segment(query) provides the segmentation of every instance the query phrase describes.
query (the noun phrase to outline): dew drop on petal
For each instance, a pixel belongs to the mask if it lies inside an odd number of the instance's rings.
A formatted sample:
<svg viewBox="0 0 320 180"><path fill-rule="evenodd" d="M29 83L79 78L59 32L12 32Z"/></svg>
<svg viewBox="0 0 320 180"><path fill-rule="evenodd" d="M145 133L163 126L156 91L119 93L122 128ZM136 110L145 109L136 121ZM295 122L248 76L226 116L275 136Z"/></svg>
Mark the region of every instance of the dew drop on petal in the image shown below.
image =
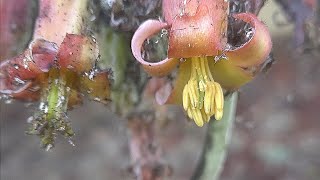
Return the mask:
<svg viewBox="0 0 320 180"><path fill-rule="evenodd" d="M179 58L180 62L185 62L187 60L184 58L180 58L180 60Z"/></svg>
<svg viewBox="0 0 320 180"><path fill-rule="evenodd" d="M13 65L16 70L20 69L19 68L19 65L15 64Z"/></svg>
<svg viewBox="0 0 320 180"><path fill-rule="evenodd" d="M70 69L74 69L74 66L70 65L68 65L67 68Z"/></svg>
<svg viewBox="0 0 320 180"><path fill-rule="evenodd" d="M96 97L95 99L94 97L94 100L100 102L101 100L101 99Z"/></svg>
<svg viewBox="0 0 320 180"><path fill-rule="evenodd" d="M18 84L16 85L21 85L25 84L25 81L24 81L17 77L14 77L14 81Z"/></svg>

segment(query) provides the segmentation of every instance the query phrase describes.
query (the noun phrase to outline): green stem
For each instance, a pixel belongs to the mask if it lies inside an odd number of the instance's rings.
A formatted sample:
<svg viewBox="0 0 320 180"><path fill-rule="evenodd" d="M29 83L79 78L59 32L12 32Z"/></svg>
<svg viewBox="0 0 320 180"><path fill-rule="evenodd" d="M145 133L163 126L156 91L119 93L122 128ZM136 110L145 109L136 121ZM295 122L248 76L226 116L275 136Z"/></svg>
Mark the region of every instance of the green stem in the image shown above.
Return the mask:
<svg viewBox="0 0 320 180"><path fill-rule="evenodd" d="M238 94L239 93L235 92L225 98L224 116L220 121L212 120L208 123L207 133L203 150L201 157L195 172L191 180L214 180L218 179L223 167L225 160L227 152L227 146L230 142L233 124L235 117L237 104Z"/></svg>
<svg viewBox="0 0 320 180"><path fill-rule="evenodd" d="M48 106L48 111L46 119L50 121L51 120L56 119L60 119L62 114L67 111L67 106L66 106L68 101L67 98L68 98L66 90L66 79L64 75L58 70L53 68L50 72L49 77L51 82L49 86L49 93L47 98Z"/></svg>
<svg viewBox="0 0 320 180"><path fill-rule="evenodd" d="M40 107L40 111L35 113L31 128L28 133L31 134L37 134L41 139L41 145L48 150L54 146L54 141L57 134L61 134L62 135L70 140L74 133L69 122L66 119L66 115L68 106L69 87L73 84L70 84L72 79L68 78L70 74L66 73L66 72L56 68L52 68L49 72L49 79L48 77L49 85L45 86L42 92L43 99L41 100ZM71 145L73 143L70 141Z"/></svg>

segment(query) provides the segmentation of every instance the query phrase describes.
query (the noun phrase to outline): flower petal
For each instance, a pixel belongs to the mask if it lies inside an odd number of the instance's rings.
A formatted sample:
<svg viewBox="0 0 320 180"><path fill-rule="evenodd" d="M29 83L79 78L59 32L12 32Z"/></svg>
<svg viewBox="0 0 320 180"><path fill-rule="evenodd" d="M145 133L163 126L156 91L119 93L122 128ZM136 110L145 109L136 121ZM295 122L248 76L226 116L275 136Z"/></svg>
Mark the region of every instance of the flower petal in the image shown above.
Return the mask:
<svg viewBox="0 0 320 180"><path fill-rule="evenodd" d="M151 36L158 32L162 29L167 27L169 26L165 23L155 20L148 20L143 23L142 23L133 36L131 43L132 52L135 58L142 64L145 71L149 74L155 76L162 76L167 74L171 72L171 70L177 66L179 62L179 59L171 58L167 58L158 62L148 62L143 59L141 53L141 51L144 41Z"/></svg>
<svg viewBox="0 0 320 180"><path fill-rule="evenodd" d="M58 49L57 45L55 43L42 39L35 39L29 44L29 48L28 49L25 53L25 57L28 61L32 61L28 63L30 63L34 62L36 65L41 71L42 72L48 72L52 66L55 62L54 61L56 57Z"/></svg>
<svg viewBox="0 0 320 180"><path fill-rule="evenodd" d="M110 82L108 76L109 78L110 73L106 71L104 72L100 72L96 74L95 74L93 78L86 76L81 77L81 91L87 94L88 94L89 98L96 101L104 103L108 103L106 102L110 101Z"/></svg>
<svg viewBox="0 0 320 180"><path fill-rule="evenodd" d="M161 88L156 92L156 100L160 105L167 104L181 104L182 106L182 93L185 86L190 78L191 73L190 68L191 70L191 61L186 60L188 61L182 62L180 64L178 75L174 83L174 87L173 90L171 84L167 84Z"/></svg>
<svg viewBox="0 0 320 180"><path fill-rule="evenodd" d="M33 83L38 76L43 72L47 72L54 63L54 61L56 54L56 48L55 44L41 39L36 39L30 43L29 48L23 53L11 59L1 62L0 67L0 93L7 94L12 95L10 96L15 96L15 94L23 94L22 90L23 91L31 87L31 85L35 87L37 83ZM24 97L27 98L27 96Z"/></svg>
<svg viewBox="0 0 320 180"><path fill-rule="evenodd" d="M95 40L91 38L82 35L68 34L67 34L60 46L59 51L57 57L58 63L60 67L64 68L81 73L90 71L95 65L97 58L98 60L99 53L99 49L97 44Z"/></svg>
<svg viewBox="0 0 320 180"><path fill-rule="evenodd" d="M233 50L226 51L225 53L232 63L238 66L242 67L246 67L255 66L260 64L266 59L269 54L271 50L272 44L270 35L267 28L254 14L248 13L240 13L242 14L238 14L232 15L236 18L244 21L250 24L253 28L253 37L247 42L241 46Z"/></svg>
<svg viewBox="0 0 320 180"><path fill-rule="evenodd" d="M211 71L213 77L215 81L217 81L224 89L231 90L235 90L239 88L243 85L247 83L254 78L253 77L253 76L240 67L238 67L233 64L228 60L221 60L215 63L214 62L213 58L210 64L209 62L209 67Z"/></svg>
<svg viewBox="0 0 320 180"><path fill-rule="evenodd" d="M199 2L198 0L188 0L188 2L181 0L163 0L162 7L163 11L163 15L165 18L165 20L170 26L177 16L181 15L181 13L187 14L192 16L193 15L195 14L198 6Z"/></svg>
<svg viewBox="0 0 320 180"><path fill-rule="evenodd" d="M218 52L224 49L227 41L226 34L228 18L227 19L228 9L228 3L223 0L204 0L196 2L199 4L192 7L196 10L196 14L188 14L185 12L174 19L170 30L169 39L168 57L178 58L185 58L201 56L213 56L218 54ZM191 3L188 0L187 4Z"/></svg>

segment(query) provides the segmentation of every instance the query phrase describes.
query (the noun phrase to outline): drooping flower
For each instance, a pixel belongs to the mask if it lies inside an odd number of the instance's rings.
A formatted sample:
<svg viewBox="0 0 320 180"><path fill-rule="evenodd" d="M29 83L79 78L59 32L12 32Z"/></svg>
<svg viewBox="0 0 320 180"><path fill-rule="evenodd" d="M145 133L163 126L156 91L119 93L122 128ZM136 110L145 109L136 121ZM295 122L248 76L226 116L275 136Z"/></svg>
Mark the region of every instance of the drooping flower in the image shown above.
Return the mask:
<svg viewBox="0 0 320 180"><path fill-rule="evenodd" d="M173 89L168 93L168 87L164 87L165 91L160 91L156 95L156 99L160 104L171 103L182 104L189 117L194 120L198 126L202 126L206 121L207 123L214 114L216 120L222 119L223 113L224 99L223 90L235 90L252 79L254 75L249 69L255 67L264 62L271 50L271 41L269 33L266 27L254 14L246 13L234 14L233 17L249 23L252 27L251 37L249 41L239 47L229 47L227 42L228 8L228 2L223 0L164 0L162 5L164 17L166 22L162 22L157 20L148 20L141 25L134 34L131 44L134 57L141 63L146 72L153 76L163 76L169 74L175 67L179 66L179 72ZM141 52L144 41L163 29L168 29L169 37L168 57L158 62L148 62L142 58Z"/></svg>
<svg viewBox="0 0 320 180"><path fill-rule="evenodd" d="M110 75L108 71L100 71L95 67L96 61L99 55L98 47L95 41L91 38L81 35L67 34L59 48L55 43L40 39L34 40L26 51L20 55L11 59L2 62L0 66L0 93L11 97L12 98L27 101L35 101L40 100L39 111L33 117L33 126L30 133L39 134L42 138L42 145L51 145L54 138L55 131L62 133L65 137L70 137L74 135L69 124L66 120L66 111L76 105L81 103L83 95L87 95L91 99L96 100L103 103L109 101L110 92L108 75Z"/></svg>
<svg viewBox="0 0 320 180"><path fill-rule="evenodd" d="M29 132L31 134L38 134L41 138L41 143L45 148L50 149L53 145L56 135L60 134L69 139L74 135L67 117L67 110L68 110L81 103L84 96L103 103L109 101L110 91L109 70L101 70L96 66L100 55L98 45L95 38L84 35L86 32L83 27L85 24L89 1L85 0L81 1L75 0L66 1L60 0L55 1L47 0L41 0L39 3L39 15L36 21L34 30L33 39L26 50L22 54L7 60L2 61L0 65L0 95L5 95L15 99L34 102L39 100L39 109L33 116L28 119L31 125Z"/></svg>

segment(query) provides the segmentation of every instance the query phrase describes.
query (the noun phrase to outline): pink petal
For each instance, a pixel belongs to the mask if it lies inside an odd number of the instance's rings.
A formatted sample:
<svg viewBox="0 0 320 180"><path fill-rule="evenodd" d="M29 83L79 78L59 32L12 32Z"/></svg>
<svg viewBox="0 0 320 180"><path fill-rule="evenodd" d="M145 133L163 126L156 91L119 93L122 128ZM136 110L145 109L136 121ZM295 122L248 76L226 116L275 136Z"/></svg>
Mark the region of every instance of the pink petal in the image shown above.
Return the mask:
<svg viewBox="0 0 320 180"><path fill-rule="evenodd" d="M143 59L141 53L142 48L144 41L164 28L167 28L168 26L167 24L156 20L148 20L141 24L140 26L136 31L132 38L131 45L132 52L137 61L139 61L142 65L144 69L148 74L156 76L162 76L167 74L171 72L173 68L175 68L178 64L179 63L179 59L169 58L164 59L159 62L148 62Z"/></svg>
<svg viewBox="0 0 320 180"><path fill-rule="evenodd" d="M171 57L178 58L176 57L185 58L201 56L214 56L219 54L217 53L225 48L227 40L226 37L228 3L223 0L204 0L198 2L198 5L192 7L196 10L195 14L191 14L185 13L176 17L172 24L170 31L169 38L169 42L168 57L171 58ZM187 5L191 2L187 1Z"/></svg>
<svg viewBox="0 0 320 180"><path fill-rule="evenodd" d="M252 38L247 42L240 47L237 48L233 50L230 50L225 53L230 61L236 65L242 67L249 67L258 65L262 63L266 59L269 54L271 50L272 44L270 35L267 28L254 14L246 13L242 13L240 14L232 15L236 18L244 21L248 23L254 28L253 33L254 33Z"/></svg>
<svg viewBox="0 0 320 180"><path fill-rule="evenodd" d="M163 0L162 7L163 11L163 15L165 18L165 20L170 26L176 18L181 15L182 12L191 16L193 16L196 12L199 3L198 1L200 0L188 0L186 4L183 3L186 1L182 0Z"/></svg>
<svg viewBox="0 0 320 180"><path fill-rule="evenodd" d="M87 72L94 68L97 58L98 60L99 53L99 49L97 43L91 38L82 35L68 34L67 34L62 42L57 56L57 60L60 67L75 71L80 73L83 72Z"/></svg>
<svg viewBox="0 0 320 180"><path fill-rule="evenodd" d="M35 92L28 92L27 89L34 85L33 81L41 74L48 71L54 63L55 58L56 54L56 48L55 44L41 39L38 39L31 42L28 49L23 53L11 59L4 61L0 64L0 93L8 94L14 97L25 99L36 99L24 95L28 94L30 95Z"/></svg>

